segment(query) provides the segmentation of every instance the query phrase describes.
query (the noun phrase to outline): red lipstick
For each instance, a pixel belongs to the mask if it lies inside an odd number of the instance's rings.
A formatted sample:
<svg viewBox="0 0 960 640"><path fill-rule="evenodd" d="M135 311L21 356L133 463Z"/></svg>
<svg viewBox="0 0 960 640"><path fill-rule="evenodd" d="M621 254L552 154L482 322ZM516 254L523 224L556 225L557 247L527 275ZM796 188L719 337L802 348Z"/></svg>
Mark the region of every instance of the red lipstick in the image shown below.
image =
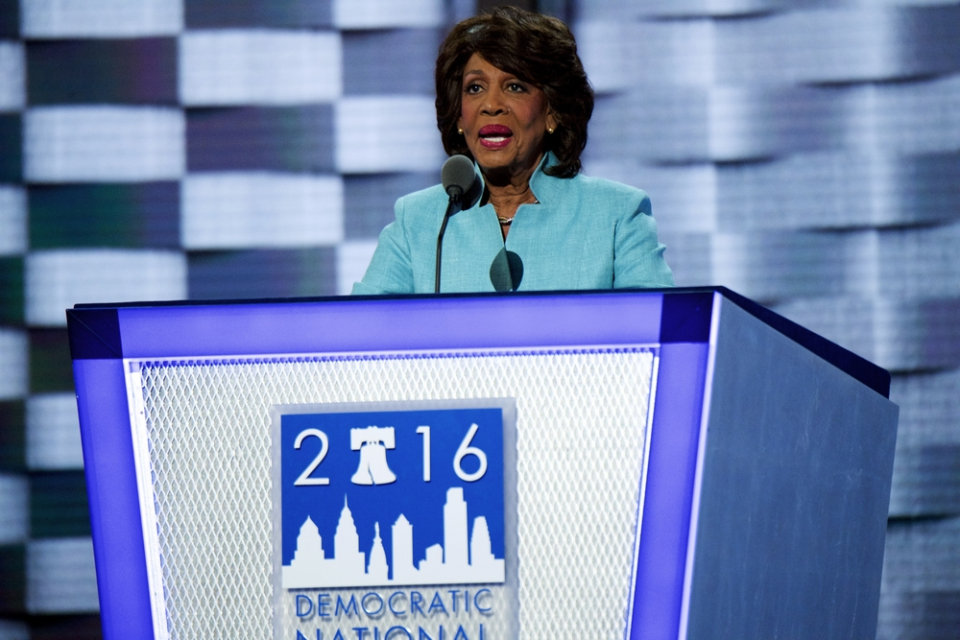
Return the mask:
<svg viewBox="0 0 960 640"><path fill-rule="evenodd" d="M495 149L503 148L508 145L512 136L512 130L507 126L496 124L491 124L481 128L478 133L480 144L486 148Z"/></svg>

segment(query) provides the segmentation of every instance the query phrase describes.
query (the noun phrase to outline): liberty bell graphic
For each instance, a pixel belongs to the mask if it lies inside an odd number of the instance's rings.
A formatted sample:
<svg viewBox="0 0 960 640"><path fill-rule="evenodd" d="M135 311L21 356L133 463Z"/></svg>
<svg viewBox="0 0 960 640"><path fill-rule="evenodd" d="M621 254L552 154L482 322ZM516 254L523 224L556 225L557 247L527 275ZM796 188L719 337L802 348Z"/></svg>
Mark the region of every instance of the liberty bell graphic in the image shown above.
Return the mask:
<svg viewBox="0 0 960 640"><path fill-rule="evenodd" d="M358 469L351 479L352 483L359 485L381 485L396 482L396 476L388 466L386 456L386 449L395 449L395 436L393 427L384 427L368 426L370 427L351 429L351 449L355 451L360 450L360 461Z"/></svg>

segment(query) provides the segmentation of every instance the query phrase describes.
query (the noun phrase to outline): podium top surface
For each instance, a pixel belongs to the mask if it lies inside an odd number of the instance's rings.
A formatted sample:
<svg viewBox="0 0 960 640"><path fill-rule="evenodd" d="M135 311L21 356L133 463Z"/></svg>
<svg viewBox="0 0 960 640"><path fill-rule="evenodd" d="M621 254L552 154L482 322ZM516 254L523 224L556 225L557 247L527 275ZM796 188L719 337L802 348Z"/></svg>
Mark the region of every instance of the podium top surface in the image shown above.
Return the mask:
<svg viewBox="0 0 960 640"><path fill-rule="evenodd" d="M310 353L344 354L377 351L566 347L710 342L712 328L719 320L718 297L724 298L885 397L889 397L890 374L878 366L742 296L721 286L648 290L370 296L225 301L153 302L78 305L66 311L73 360L103 359L279 356Z"/></svg>

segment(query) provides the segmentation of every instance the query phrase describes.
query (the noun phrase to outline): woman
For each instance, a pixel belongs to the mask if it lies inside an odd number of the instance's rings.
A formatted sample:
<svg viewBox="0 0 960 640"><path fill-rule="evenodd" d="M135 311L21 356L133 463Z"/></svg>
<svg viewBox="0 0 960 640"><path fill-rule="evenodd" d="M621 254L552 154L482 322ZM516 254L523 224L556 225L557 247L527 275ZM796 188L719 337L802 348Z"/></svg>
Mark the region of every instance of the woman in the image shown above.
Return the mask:
<svg viewBox="0 0 960 640"><path fill-rule="evenodd" d="M453 29L441 47L436 66L437 120L446 153L466 155L475 162L480 181L474 198L467 198L462 210L450 218L443 243L441 292L476 292L500 290L596 289L673 286L673 275L663 259L664 246L658 243L649 200L644 192L624 185L580 175L580 155L586 143L588 122L593 110L593 95L579 59L573 35L560 20L512 8L498 8L491 14L467 19ZM396 220L384 229L363 281L354 285L354 294L425 293L434 291L436 241L449 199L440 185L401 198L395 205Z"/></svg>

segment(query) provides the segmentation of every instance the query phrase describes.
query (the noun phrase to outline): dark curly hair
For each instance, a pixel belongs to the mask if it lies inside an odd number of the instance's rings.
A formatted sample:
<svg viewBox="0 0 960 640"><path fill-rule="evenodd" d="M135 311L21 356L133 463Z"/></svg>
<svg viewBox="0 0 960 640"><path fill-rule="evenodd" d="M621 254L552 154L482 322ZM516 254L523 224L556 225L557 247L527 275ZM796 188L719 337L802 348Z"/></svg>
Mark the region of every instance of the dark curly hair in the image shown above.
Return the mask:
<svg viewBox="0 0 960 640"><path fill-rule="evenodd" d="M445 150L449 155L460 154L472 157L464 139L458 132L458 123L461 113L462 79L466 62L475 53L494 66L536 86L543 91L558 125L554 133L545 137L545 149L553 152L559 162L546 170L548 174L559 177L574 177L581 169L580 155L587 143L587 126L594 107L594 96L579 58L574 37L565 24L558 19L510 7L501 7L488 14L467 19L457 24L448 35L440 48L435 70L437 123Z"/></svg>

